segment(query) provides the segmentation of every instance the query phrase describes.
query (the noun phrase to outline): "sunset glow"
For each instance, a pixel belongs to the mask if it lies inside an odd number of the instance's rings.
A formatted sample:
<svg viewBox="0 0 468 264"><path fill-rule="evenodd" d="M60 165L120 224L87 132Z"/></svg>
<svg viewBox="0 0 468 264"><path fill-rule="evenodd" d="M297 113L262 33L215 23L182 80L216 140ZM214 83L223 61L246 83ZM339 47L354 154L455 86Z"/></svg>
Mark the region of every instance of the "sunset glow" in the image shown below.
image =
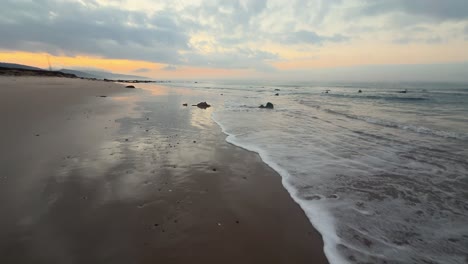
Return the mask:
<svg viewBox="0 0 468 264"><path fill-rule="evenodd" d="M464 1L452 0L442 4L438 1L390 2L369 2L358 0L347 1L297 0L288 5L281 1L245 1L223 2L161 1L156 4L152 1L63 1L47 0L44 7L34 3L10 3L5 10L11 7L10 12L4 12L1 34L6 37L0 43L0 61L48 68L48 57L53 69L94 69L161 79L234 78L296 77L300 73L322 69L371 65L409 65L462 64L465 70L468 59L468 18L462 10L467 6ZM19 10L41 10L34 14Z"/></svg>

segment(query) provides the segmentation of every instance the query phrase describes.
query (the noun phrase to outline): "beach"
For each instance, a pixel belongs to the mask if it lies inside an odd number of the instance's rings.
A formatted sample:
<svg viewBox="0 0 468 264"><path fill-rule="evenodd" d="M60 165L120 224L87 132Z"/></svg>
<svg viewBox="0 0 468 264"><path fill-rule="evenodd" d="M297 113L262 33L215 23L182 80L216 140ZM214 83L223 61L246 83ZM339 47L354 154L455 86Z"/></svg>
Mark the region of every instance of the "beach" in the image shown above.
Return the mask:
<svg viewBox="0 0 468 264"><path fill-rule="evenodd" d="M202 93L153 85L135 85L137 89L127 89L123 84L67 78L47 77L0 77L0 114L4 124L0 132L1 148L0 203L0 263L326 263L321 235L315 230L304 212L283 186L281 176L261 160L259 155L226 142L226 136L211 117L216 105L204 110L190 105L205 101Z"/></svg>

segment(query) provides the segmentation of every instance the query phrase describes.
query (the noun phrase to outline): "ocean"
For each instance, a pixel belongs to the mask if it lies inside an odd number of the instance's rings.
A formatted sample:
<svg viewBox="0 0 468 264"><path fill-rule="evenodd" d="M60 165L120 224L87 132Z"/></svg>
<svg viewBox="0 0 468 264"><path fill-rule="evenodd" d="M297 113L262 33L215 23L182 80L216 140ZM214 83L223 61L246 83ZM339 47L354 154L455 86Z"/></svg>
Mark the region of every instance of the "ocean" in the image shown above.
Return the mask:
<svg viewBox="0 0 468 264"><path fill-rule="evenodd" d="M311 223L323 236L325 253L332 264L345 263L468 263L468 84L431 83L309 83L217 81L213 82L174 82L167 85L176 88L190 89L199 93L214 107L213 118L227 136L227 141L242 148L259 153L263 161L281 175L283 185L305 212ZM259 104L274 103L274 109L259 109Z"/></svg>

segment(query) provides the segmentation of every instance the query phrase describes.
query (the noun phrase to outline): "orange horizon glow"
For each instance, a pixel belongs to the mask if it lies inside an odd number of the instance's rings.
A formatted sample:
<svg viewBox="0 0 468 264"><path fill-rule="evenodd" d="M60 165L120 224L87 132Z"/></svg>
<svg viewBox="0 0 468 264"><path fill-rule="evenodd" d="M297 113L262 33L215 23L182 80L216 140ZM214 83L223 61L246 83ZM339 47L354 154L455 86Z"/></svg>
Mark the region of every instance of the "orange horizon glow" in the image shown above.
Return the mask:
<svg viewBox="0 0 468 264"><path fill-rule="evenodd" d="M73 56L57 56L46 53L37 53L18 51L0 51L0 62L21 64L46 69L48 68L48 60L49 58L53 70L59 70L63 68L95 68L99 70L105 70L115 73L137 75L152 78L204 78L216 76L226 76L233 77L248 76L255 71L242 69L228 69L216 68L194 67L188 66L178 67L176 71L163 70L168 65L164 64L137 60L113 59L83 55ZM135 71L142 68L150 69L148 72L140 73Z"/></svg>
<svg viewBox="0 0 468 264"><path fill-rule="evenodd" d="M268 47L279 54L283 59L270 62L270 66L280 71L289 70L300 70L341 67L348 67L368 65L428 64L468 62L468 52L459 52L465 48L465 42L460 42L449 45L372 45L363 43L359 45L341 46L331 46L327 48L316 48L312 50L299 53L284 49L278 46ZM0 62L17 63L47 69L49 59L53 69L58 70L64 68L78 69L82 68L101 69L115 73L135 75L158 79L183 79L255 77L258 72L254 69L235 69L182 66L173 71L165 70L166 64L139 60L113 59L86 55L68 56L62 55L58 56L45 53L38 53L18 51L0 51ZM146 68L148 72L137 72L142 68ZM441 58L439 54L445 54Z"/></svg>

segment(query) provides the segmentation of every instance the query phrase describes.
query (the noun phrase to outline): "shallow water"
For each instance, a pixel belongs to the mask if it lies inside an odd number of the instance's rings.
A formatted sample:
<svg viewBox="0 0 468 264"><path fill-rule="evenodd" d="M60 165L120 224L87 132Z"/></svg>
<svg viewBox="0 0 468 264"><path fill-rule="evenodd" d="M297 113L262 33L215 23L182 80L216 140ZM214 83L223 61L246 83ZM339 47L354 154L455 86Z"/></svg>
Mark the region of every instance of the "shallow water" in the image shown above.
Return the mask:
<svg viewBox="0 0 468 264"><path fill-rule="evenodd" d="M196 83L171 83L172 87L184 87L202 94L214 107L213 119L222 127L230 143L260 153L263 160L283 176L283 184L307 214L311 222L323 235L326 253L331 263L467 263L468 256L468 85L419 83L405 84L317 84L304 83L290 84L252 82L200 82ZM258 109L259 104L274 103L275 110Z"/></svg>

